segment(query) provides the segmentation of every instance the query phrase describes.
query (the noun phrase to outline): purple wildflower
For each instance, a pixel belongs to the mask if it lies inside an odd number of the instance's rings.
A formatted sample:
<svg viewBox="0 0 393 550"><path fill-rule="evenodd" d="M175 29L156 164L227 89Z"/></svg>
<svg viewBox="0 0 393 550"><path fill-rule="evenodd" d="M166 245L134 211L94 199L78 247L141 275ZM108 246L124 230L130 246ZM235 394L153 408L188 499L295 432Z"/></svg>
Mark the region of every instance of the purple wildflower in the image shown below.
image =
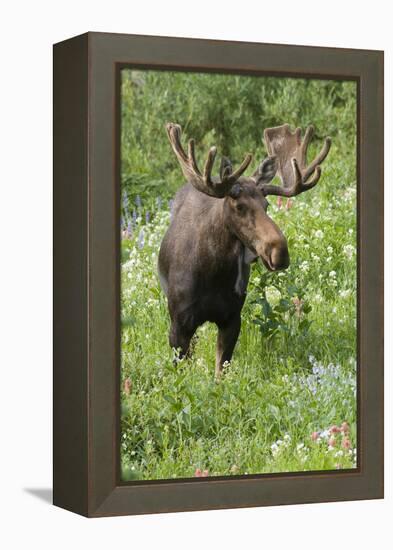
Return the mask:
<svg viewBox="0 0 393 550"><path fill-rule="evenodd" d="M128 197L126 191L124 191L123 194L123 204L125 209L128 209L129 202Z"/></svg>

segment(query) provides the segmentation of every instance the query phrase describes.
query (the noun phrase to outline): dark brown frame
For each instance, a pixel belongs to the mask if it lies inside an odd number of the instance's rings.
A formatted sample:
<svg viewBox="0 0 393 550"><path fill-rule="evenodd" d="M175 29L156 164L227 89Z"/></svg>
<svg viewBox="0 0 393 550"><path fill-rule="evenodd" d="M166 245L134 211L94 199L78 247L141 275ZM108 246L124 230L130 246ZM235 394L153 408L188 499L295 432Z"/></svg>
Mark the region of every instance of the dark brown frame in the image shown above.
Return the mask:
<svg viewBox="0 0 393 550"><path fill-rule="evenodd" d="M381 498L383 492L383 51L356 50L97 33L88 33L54 45L54 473L54 504L89 517L132 514ZM125 484L119 481L119 343L120 339L119 274L119 71L124 65L135 67L354 80L358 82L358 384L359 464L355 470L140 482Z"/></svg>

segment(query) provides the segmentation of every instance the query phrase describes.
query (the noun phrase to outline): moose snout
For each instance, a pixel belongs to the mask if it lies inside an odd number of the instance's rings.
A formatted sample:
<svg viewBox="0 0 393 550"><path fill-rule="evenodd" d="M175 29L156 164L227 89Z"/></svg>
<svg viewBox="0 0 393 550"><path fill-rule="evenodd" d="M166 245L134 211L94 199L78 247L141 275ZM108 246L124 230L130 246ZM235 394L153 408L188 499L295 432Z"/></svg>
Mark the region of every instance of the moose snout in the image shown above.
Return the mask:
<svg viewBox="0 0 393 550"><path fill-rule="evenodd" d="M265 266L271 271L275 271L287 269L289 266L290 261L287 243L285 237L280 238L272 240L266 243L263 247L260 255Z"/></svg>
<svg viewBox="0 0 393 550"><path fill-rule="evenodd" d="M272 247L270 255L270 265L274 271L279 270L283 270L288 268L290 262L288 248L286 242L279 245Z"/></svg>

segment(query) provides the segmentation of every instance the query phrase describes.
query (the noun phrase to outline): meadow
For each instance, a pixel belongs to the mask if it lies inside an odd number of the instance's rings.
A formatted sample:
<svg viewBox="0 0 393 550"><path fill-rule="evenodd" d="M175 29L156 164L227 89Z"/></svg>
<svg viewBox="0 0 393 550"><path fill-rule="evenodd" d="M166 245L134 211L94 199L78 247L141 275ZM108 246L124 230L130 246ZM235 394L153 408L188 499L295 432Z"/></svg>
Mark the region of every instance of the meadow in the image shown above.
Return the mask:
<svg viewBox="0 0 393 550"><path fill-rule="evenodd" d="M121 446L123 481L356 468L356 90L355 83L309 80L124 70L122 81L122 156L121 289L122 325L121 374ZM166 137L164 125L168 120L182 124L185 137L194 137L202 157L213 143L236 164L247 150L255 154L255 165L266 155L262 140L263 128L288 122L294 127L313 123L316 129L315 150L326 135L332 136L333 146L323 166L322 177L316 188L291 200L269 197L269 213L287 237L291 259L289 270L271 274L260 264L253 264L246 302L243 310L241 332L232 361L219 384L214 377L216 327L207 323L199 329L193 357L174 364L175 352L168 345L169 319L166 300L157 277L157 260L160 243L170 221L173 196L184 181Z"/></svg>

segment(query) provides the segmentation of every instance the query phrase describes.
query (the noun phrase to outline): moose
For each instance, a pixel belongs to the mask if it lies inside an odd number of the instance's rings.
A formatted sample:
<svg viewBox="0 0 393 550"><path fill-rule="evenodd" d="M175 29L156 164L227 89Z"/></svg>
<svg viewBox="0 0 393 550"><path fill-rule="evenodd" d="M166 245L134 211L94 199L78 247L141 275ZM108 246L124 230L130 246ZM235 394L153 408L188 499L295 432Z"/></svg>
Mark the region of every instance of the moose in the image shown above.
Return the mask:
<svg viewBox="0 0 393 550"><path fill-rule="evenodd" d="M241 327L241 312L246 296L251 263L259 259L270 272L287 269L290 263L287 241L281 230L269 216L267 196L293 197L314 188L321 176L321 164L330 150L331 140L326 137L323 147L311 163L307 164L307 150L314 131L312 126L308 127L302 140L302 132L299 127L292 133L288 124L266 129L264 135L268 156L250 177L244 175L253 157L248 153L236 171L227 157L222 158L218 177L211 175L217 151L215 147L210 147L202 173L198 167L195 156L195 142L190 138L186 154L181 142L181 126L169 122L166 127L169 140L187 182L177 193L173 204L171 223L161 243L158 262L158 272L162 288L167 297L171 324L169 338L170 346L179 350L179 359L189 355L191 340L198 327L208 321L215 323L218 328L215 377L220 378L225 363L231 360ZM271 183L277 172L282 185Z"/></svg>

